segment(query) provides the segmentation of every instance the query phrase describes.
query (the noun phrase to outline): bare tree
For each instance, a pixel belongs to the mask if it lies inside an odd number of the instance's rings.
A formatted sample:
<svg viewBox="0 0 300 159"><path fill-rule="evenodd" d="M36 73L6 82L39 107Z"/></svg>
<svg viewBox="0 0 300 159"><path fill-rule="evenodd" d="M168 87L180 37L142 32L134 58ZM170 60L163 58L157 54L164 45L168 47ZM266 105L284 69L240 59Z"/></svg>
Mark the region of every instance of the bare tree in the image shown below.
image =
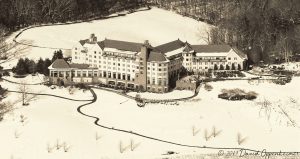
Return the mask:
<svg viewBox="0 0 300 159"><path fill-rule="evenodd" d="M24 81L22 81L19 86L18 90L19 90L21 94L22 104L23 106L28 105L29 98L28 93L29 88L28 87Z"/></svg>
<svg viewBox="0 0 300 159"><path fill-rule="evenodd" d="M12 104L8 103L0 102L0 121L2 121L5 114L11 111L13 108Z"/></svg>
<svg viewBox="0 0 300 159"><path fill-rule="evenodd" d="M32 41L26 40L21 40L20 42L16 42L15 39L13 42L9 42L6 37L5 34L7 33L0 25L0 64L2 64L14 59L15 59L23 55L24 55L24 53L28 52L32 43Z"/></svg>

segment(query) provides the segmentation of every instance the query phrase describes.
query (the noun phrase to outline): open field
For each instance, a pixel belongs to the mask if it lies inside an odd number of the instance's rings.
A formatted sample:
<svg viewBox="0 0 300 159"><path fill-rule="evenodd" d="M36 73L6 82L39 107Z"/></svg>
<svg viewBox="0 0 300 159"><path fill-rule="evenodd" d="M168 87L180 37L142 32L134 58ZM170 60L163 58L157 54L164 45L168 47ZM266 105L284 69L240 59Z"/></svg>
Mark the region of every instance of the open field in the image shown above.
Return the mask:
<svg viewBox="0 0 300 159"><path fill-rule="evenodd" d="M299 86L300 78L295 77L291 83L283 86L270 83L250 84L246 81L227 81L210 83L214 89L209 92L202 88L195 100L180 102L178 106L157 104L149 104L142 108L138 107L134 101L110 92L94 89L98 97L96 102L81 109L85 114L96 116L100 118L99 124L135 132L148 136L182 144L201 146L226 147L239 147L259 150L266 149L270 151L299 151L300 135L299 123L300 109L299 102L300 98L299 94L290 91ZM216 154L217 150L213 150L190 148L172 145L98 127L93 124L94 120L80 115L76 110L78 106L88 102L77 102L45 96L38 96L31 101L29 106L21 106L20 102L15 105L17 109L6 116L0 124L1 140L0 146L5 148L3 155L5 159L11 157L26 159L53 158L118 158L159 158L168 151L172 151L182 154L195 154L212 152ZM256 91L259 95L255 101L229 101L216 98L222 88L235 88L237 87L249 91ZM66 88L52 90L42 85L28 86L32 90L41 90L40 93L63 95L70 98L91 99L91 94L87 91L83 94L79 89L73 96L68 94ZM266 116L263 110L259 113L261 107L257 103L265 99L269 100L272 109L270 117ZM62 146L64 142L70 147L66 153L63 147L56 150L57 139ZM1 86L15 89L17 85L1 82ZM18 96L12 93L5 101L15 101ZM240 146L237 141L238 132L245 141ZM294 127L289 119L281 110L285 111L296 123ZM131 139L136 147L132 152L129 147ZM26 116L25 122L21 122L20 115ZM50 154L47 147L48 143L52 148ZM120 154L120 141L124 152ZM216 137L211 136L215 127Z"/></svg>
<svg viewBox="0 0 300 159"><path fill-rule="evenodd" d="M172 12L157 8L154 8L148 11L142 11L119 17L75 24L50 26L39 27L30 29L23 32L16 40L19 41L24 41L33 45L44 47L71 49L79 40L88 38L91 33L95 33L99 40L103 40L104 38L142 43L148 39L151 45L155 46L178 39L189 42L192 44L206 44L207 32L211 26L205 23L196 21L196 20L176 14ZM29 58L39 59L40 57L45 58L51 58L53 54L54 50L52 49L33 47L29 47L23 55ZM11 68L17 62L14 60L8 63L2 65L6 68ZM64 52L66 56L70 55L70 50L65 50ZM11 35L15 37L15 34Z"/></svg>

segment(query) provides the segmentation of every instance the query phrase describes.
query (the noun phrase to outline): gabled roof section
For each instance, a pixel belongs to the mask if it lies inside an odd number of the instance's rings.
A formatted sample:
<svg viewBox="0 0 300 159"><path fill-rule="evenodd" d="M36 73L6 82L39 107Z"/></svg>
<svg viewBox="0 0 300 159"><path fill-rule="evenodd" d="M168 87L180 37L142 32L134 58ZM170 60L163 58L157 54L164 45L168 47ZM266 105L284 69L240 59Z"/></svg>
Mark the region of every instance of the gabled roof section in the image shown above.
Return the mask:
<svg viewBox="0 0 300 159"><path fill-rule="evenodd" d="M185 44L185 43L178 39L178 40L173 41L165 44L160 45L154 48L154 50L158 52L165 53L175 50L176 50L184 46Z"/></svg>
<svg viewBox="0 0 300 159"><path fill-rule="evenodd" d="M149 53L148 62L155 62L153 61L157 62L160 62L167 61L167 60L163 53L152 51Z"/></svg>
<svg viewBox="0 0 300 159"><path fill-rule="evenodd" d="M60 68L65 69L66 68L70 68L69 64L63 59L56 59L52 64L52 65L48 67L50 68Z"/></svg>
<svg viewBox="0 0 300 159"><path fill-rule="evenodd" d="M193 50L192 46L187 42L186 41L184 47L183 51L185 52L189 52Z"/></svg>
<svg viewBox="0 0 300 159"><path fill-rule="evenodd" d="M115 40L105 39L104 41L98 42L98 44L102 49L105 48L114 48L120 50L126 51L139 52L141 51L141 48L143 44L141 43L128 42Z"/></svg>
<svg viewBox="0 0 300 159"><path fill-rule="evenodd" d="M232 49L231 48L229 45L191 45L191 46L195 52L200 53L204 52L205 53L221 53L228 52Z"/></svg>
<svg viewBox="0 0 300 159"><path fill-rule="evenodd" d="M90 40L86 39L84 40L80 40L79 42L82 46Z"/></svg>
<svg viewBox="0 0 300 159"><path fill-rule="evenodd" d="M237 55L243 59L248 59L248 58L247 54L246 54L238 49L238 48L235 47L231 48L235 51Z"/></svg>
<svg viewBox="0 0 300 159"><path fill-rule="evenodd" d="M101 42L97 42L98 46L103 50L105 46L104 43L104 41L99 41Z"/></svg>

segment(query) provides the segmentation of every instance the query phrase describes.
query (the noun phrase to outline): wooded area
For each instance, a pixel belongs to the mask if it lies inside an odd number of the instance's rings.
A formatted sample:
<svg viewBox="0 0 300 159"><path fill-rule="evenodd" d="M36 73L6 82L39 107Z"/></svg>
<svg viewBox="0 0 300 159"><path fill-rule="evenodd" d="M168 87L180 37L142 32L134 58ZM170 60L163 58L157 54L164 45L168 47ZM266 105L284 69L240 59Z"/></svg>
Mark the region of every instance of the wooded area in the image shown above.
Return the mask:
<svg viewBox="0 0 300 159"><path fill-rule="evenodd" d="M83 20L96 16L107 15L113 12L120 11L126 9L133 9L138 7L142 5L142 0L0 0L0 4L1 8L0 13L0 25L7 28L9 30L14 30L26 26L34 24L46 23L67 22L65 21Z"/></svg>

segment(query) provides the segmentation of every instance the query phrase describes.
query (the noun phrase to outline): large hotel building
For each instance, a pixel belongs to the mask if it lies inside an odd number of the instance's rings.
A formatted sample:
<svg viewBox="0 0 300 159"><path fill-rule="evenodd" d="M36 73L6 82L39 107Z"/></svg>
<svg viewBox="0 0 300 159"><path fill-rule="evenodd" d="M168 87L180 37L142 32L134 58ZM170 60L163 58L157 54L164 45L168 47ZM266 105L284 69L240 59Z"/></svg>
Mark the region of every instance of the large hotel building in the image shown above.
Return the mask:
<svg viewBox="0 0 300 159"><path fill-rule="evenodd" d="M245 61L247 60L247 56L238 50L227 45L190 45L189 43L180 41L179 39L156 47L151 46L148 41L141 43L137 43L121 41L106 39L102 41L98 41L96 36L92 34L89 39L79 41L72 49L72 62L67 62L63 59L58 59L49 67L50 73L50 82L54 84L75 84L73 83L103 84L126 88L155 92L165 92L169 91L170 85L170 81L178 78L179 73L183 70L198 72L208 71L210 69L244 69Z"/></svg>

